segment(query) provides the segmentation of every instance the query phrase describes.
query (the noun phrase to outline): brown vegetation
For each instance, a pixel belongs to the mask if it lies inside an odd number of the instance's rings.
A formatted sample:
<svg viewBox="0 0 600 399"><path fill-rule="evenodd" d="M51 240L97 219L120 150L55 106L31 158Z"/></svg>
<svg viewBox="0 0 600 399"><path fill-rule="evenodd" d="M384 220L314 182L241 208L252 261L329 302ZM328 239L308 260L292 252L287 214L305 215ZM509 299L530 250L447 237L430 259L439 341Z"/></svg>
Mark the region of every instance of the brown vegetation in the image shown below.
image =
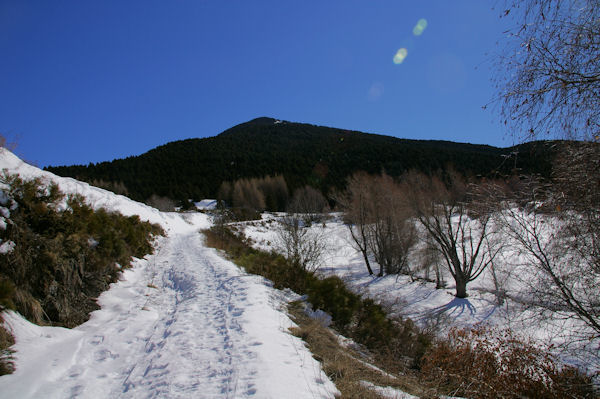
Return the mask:
<svg viewBox="0 0 600 399"><path fill-rule="evenodd" d="M12 373L14 371L13 354L14 353L10 348L15 342L13 336L4 328L3 323L2 313L0 311L0 376L3 375Z"/></svg>
<svg viewBox="0 0 600 399"><path fill-rule="evenodd" d="M387 175L373 176L360 172L355 174L348 180L346 192L333 195L335 199L344 212L344 221L349 230L355 246L362 254L369 274L373 274L369 258L371 254L380 267L378 275L383 277L384 271L389 274L404 273L410 273L407 261L408 251L415 242L417 233L411 220L412 212L400 185Z"/></svg>
<svg viewBox="0 0 600 399"><path fill-rule="evenodd" d="M288 308L294 321L298 326L291 329L292 333L306 342L314 357L321 362L324 371L341 393L341 398L374 399L382 397L366 386L361 381L366 381L378 386L396 388L420 397L432 397L434 392L419 381L417 373L409 372L393 375L381 369L384 365L379 363L366 349L355 344L341 345L341 338L328 328L306 315L302 301L289 304Z"/></svg>
<svg viewBox="0 0 600 399"><path fill-rule="evenodd" d="M538 348L530 342L520 339L507 330L490 329L481 326L470 330L451 329L447 340L441 340L425 355L421 371L426 380L437 385L438 390L449 395L457 395L475 398L596 398L591 379L571 367L562 365L545 350Z"/></svg>
<svg viewBox="0 0 600 399"><path fill-rule="evenodd" d="M175 210L175 202L171 199L167 197L164 197L154 194L145 201L146 204L157 209L161 211L168 212Z"/></svg>
<svg viewBox="0 0 600 399"><path fill-rule="evenodd" d="M322 217L323 213L328 212L329 208L327 201L320 191L310 186L306 186L296 189L287 208L288 213L300 214L305 224L310 225L311 223L319 221Z"/></svg>
<svg viewBox="0 0 600 399"><path fill-rule="evenodd" d="M276 211L283 211L287 205L288 197L288 192L287 185L284 178L280 175L258 178L240 179L233 182L226 181L222 183L218 193L217 199L233 207L256 212L265 210Z"/></svg>

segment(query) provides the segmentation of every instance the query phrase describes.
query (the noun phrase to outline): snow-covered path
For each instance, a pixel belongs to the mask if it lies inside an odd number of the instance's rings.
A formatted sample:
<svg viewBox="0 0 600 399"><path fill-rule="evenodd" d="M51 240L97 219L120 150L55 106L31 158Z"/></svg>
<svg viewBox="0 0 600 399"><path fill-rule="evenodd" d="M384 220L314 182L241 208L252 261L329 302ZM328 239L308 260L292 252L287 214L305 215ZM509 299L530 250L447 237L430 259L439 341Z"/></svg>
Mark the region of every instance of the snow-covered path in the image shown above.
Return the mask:
<svg viewBox="0 0 600 399"><path fill-rule="evenodd" d="M314 398L333 397L335 389L301 341L286 332L292 321L277 309L282 303L281 293L269 287L262 278L243 274L236 266L220 257L216 250L206 248L199 233L188 231L163 239L156 254L145 260L138 261L134 268L123 273L125 278L100 297L101 310L93 313L91 320L72 330L58 328L33 326L15 314L6 314L6 323L14 329L17 340L17 372L0 378L0 398L7 398L229 398Z"/></svg>
<svg viewBox="0 0 600 399"><path fill-rule="evenodd" d="M92 313L89 321L76 328L39 327L30 323L14 312L3 312L5 324L15 335L16 373L0 377L0 398L275 398L332 398L337 391L301 340L289 334L288 330L293 324L281 309L287 299L282 292L272 289L262 277L247 275L212 249L206 248L199 230L211 226L205 214L164 213L148 206L70 178L62 178L29 165L5 149L0 148L0 169L27 179L36 178L56 182L64 193L83 195L91 206L130 215L139 215L142 220L160 224L169 235L160 239L154 255L135 261L132 268L124 271L121 280L98 298L101 309Z"/></svg>

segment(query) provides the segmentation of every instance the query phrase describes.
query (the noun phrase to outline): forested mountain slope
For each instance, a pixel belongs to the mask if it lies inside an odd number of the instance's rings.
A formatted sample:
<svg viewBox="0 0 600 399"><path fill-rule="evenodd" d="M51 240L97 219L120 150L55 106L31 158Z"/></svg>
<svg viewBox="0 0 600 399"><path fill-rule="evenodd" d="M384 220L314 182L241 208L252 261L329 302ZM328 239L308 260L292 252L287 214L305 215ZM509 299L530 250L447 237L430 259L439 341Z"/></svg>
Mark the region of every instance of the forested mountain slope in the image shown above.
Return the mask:
<svg viewBox="0 0 600 399"><path fill-rule="evenodd" d="M375 174L383 171L395 177L412 168L427 172L443 168L451 164L461 172L487 176L498 171L509 173L515 166L529 173L536 172L545 174L549 172L550 146L533 143L504 149L490 146L427 140L410 140L381 135L283 121L262 117L233 127L214 137L177 141L160 146L141 155L97 164L45 168L56 174L90 182L104 182L108 188L119 184L132 199L145 200L154 194L175 199L195 199L215 197L222 182L235 180L240 178L282 174L291 190L306 184L319 188L326 193L333 187L340 187L348 176L359 169ZM519 154L516 159L507 157L515 152Z"/></svg>

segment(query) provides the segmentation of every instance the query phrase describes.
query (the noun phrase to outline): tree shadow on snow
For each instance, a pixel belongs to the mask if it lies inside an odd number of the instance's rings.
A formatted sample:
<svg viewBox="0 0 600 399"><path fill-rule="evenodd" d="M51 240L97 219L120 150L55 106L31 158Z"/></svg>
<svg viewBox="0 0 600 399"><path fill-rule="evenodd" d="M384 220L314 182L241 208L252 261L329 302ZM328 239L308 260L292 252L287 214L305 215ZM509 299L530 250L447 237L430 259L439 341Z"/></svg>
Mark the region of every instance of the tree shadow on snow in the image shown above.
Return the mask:
<svg viewBox="0 0 600 399"><path fill-rule="evenodd" d="M444 316L453 318L457 319L467 312L469 316L474 317L477 311L477 310L471 303L467 298L459 298L455 297L453 300L446 304L430 310L426 312L423 318L440 318L440 316Z"/></svg>

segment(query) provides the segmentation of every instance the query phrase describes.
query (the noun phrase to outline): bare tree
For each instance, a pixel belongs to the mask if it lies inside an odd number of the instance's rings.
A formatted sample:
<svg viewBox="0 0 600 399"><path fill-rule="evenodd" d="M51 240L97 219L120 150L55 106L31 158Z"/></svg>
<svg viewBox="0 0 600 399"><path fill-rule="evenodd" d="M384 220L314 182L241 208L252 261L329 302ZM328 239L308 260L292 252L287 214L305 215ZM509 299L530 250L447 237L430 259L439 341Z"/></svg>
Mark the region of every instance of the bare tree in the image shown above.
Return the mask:
<svg viewBox="0 0 600 399"><path fill-rule="evenodd" d="M275 177L267 176L261 178L239 179L232 183L226 181L222 183L218 191L217 198L220 203L224 203L231 206L245 208L257 211L263 210L278 211L283 211L287 205L288 197L288 189L284 178L280 175L276 175Z"/></svg>
<svg viewBox="0 0 600 399"><path fill-rule="evenodd" d="M383 271L389 274L409 273L407 259L409 249L415 242L416 232L411 218L412 214L405 197L399 185L388 175L373 176L372 190L371 215L372 222L368 225L369 230L368 239L369 247L380 267L379 276L383 276Z"/></svg>
<svg viewBox="0 0 600 399"><path fill-rule="evenodd" d="M234 207L243 208L255 211L263 211L265 208L265 203L264 196L258 188L258 183L256 179L240 179L234 183L232 193L232 202Z"/></svg>
<svg viewBox="0 0 600 399"><path fill-rule="evenodd" d="M0 133L0 148L4 148L12 152L14 152L18 145L17 141L18 138L13 137L13 141L9 142L6 135L2 133Z"/></svg>
<svg viewBox="0 0 600 399"><path fill-rule="evenodd" d="M280 174L275 176L268 176L258 179L257 184L265 199L266 209L272 211L283 211L286 207L289 195L287 185L284 178Z"/></svg>
<svg viewBox="0 0 600 399"><path fill-rule="evenodd" d="M118 181L107 181L100 179L93 179L90 183L91 185L111 191L117 194L123 195L127 196L129 193L127 188L122 181L116 182Z"/></svg>
<svg viewBox="0 0 600 399"><path fill-rule="evenodd" d="M292 213L301 214L303 219L306 224L310 224L314 222L318 221L322 218L322 214L328 211L329 207L326 199L320 191L310 186L305 186L296 190L295 191L288 208L288 212Z"/></svg>
<svg viewBox="0 0 600 399"><path fill-rule="evenodd" d="M515 26L508 31L506 46L496 57L498 69L495 76L501 115L504 122L513 132L520 132L521 139L531 139L542 136L549 136L598 141L600 134L600 19L600 3L596 0L505 0L503 16L515 19Z"/></svg>
<svg viewBox="0 0 600 399"><path fill-rule="evenodd" d="M528 200L522 205L515 204L499 214L504 229L511 238L524 258L524 266L532 270L524 282L531 297L531 301L538 309L538 315L543 318L553 317L563 319L578 320L586 325L588 329L578 329L581 340L600 337L600 302L597 297L600 290L600 196L600 182L595 168L600 167L599 146L582 143L575 143L568 147L555 163L554 172L554 182L550 183L531 178L523 184L516 196Z"/></svg>
<svg viewBox="0 0 600 399"><path fill-rule="evenodd" d="M303 219L297 214L289 214L278 221L281 223L277 231L277 244L280 250L286 258L295 266L310 272L315 272L321 265L322 259L326 250L326 239L323 233L322 229L314 227L310 228L305 225Z"/></svg>
<svg viewBox="0 0 600 399"><path fill-rule="evenodd" d="M425 239L425 245L420 250L420 257L421 261L420 269L424 274L425 279L430 280L431 269L433 269L435 275L436 289L444 288L446 285L440 264L441 258L436 244L428 234Z"/></svg>
<svg viewBox="0 0 600 399"><path fill-rule="evenodd" d="M233 186L231 182L225 181L223 182L222 182L218 191L217 198L218 202L222 205L226 204L229 206L231 206L233 202L232 199Z"/></svg>
<svg viewBox="0 0 600 399"><path fill-rule="evenodd" d="M398 184L388 175L371 176L363 172L358 172L349 179L345 194L336 196L336 200L345 212L344 221L350 232L355 248L362 253L369 274L373 274L369 258L371 253L379 265L379 276L383 276L385 270L387 274L410 272L407 261L408 251L414 243L416 235L413 223L410 219L411 212Z"/></svg>
<svg viewBox="0 0 600 399"><path fill-rule="evenodd" d="M372 202L370 184L372 180L371 176L364 172L358 172L348 179L346 192L342 194L338 193L334 195L334 199L344 212L344 223L347 227L349 231L354 245L357 250L361 252L369 275L373 275L373 271L370 264L369 255L369 224L372 222L370 209Z"/></svg>
<svg viewBox="0 0 600 399"><path fill-rule="evenodd" d="M175 210L175 202L171 199L167 197L164 197L153 194L150 198L146 200L146 204L159 210L167 212Z"/></svg>
<svg viewBox="0 0 600 399"><path fill-rule="evenodd" d="M500 249L488 247L490 241L486 239L491 232L490 226L491 212L485 207L473 200L470 196L473 192L465 179L450 169L448 173L448 185L445 184L439 176L428 176L415 172L410 172L404 176L404 183L419 221L434 242L456 284L456 297L461 298L467 297L467 284L478 278L492 262Z"/></svg>
<svg viewBox="0 0 600 399"><path fill-rule="evenodd" d="M597 257L581 249L594 245L589 235L574 235L570 228L566 228L561 219L552 214L547 214L539 210L537 205L533 201L529 206L508 208L502 214L505 230L513 240L520 251L522 259L523 275L522 282L527 289L529 304L536 307L536 315L545 321L549 318L568 320L578 320L584 323L589 329L572 328L571 332L583 339L589 340L600 336L600 305L597 294L600 290L600 271L597 266Z"/></svg>
<svg viewBox="0 0 600 399"><path fill-rule="evenodd" d="M597 144L600 140L600 2L593 0L505 0L505 15L516 19L516 26L509 31L507 47L499 56L499 69L496 78L500 111L506 125L522 139L553 137L582 140L578 143L569 143L558 148L558 156L553 163L553 183L545 187L535 182L525 185L519 194L522 199L501 213L505 228L525 258L525 267L534 269L528 284L540 317L566 318L570 325L584 324L579 330L581 342L589 343L591 339L600 337L600 302L597 297L600 287L600 151Z"/></svg>

